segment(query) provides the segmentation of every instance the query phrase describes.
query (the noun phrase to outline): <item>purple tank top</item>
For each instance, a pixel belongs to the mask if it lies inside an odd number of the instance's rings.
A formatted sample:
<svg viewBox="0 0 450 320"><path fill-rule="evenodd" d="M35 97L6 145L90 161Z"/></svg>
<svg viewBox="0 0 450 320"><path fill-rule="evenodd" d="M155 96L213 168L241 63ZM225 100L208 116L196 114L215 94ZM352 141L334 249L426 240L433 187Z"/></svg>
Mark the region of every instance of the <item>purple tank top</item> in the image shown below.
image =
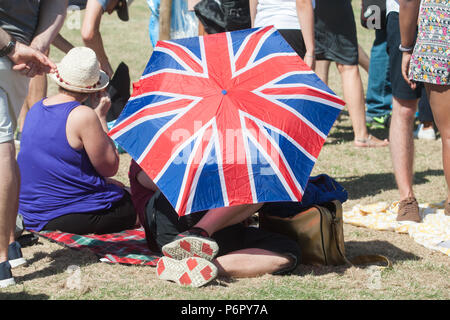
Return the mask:
<svg viewBox="0 0 450 320"><path fill-rule="evenodd" d="M118 186L106 183L103 177L98 174L91 163L85 150L75 150L69 145L66 134L66 124L69 113L80 104L78 101L46 106L41 99L28 112L22 133L20 151L18 155L18 162L21 174L21 184L19 202L19 213L23 215L25 225L28 229L39 231L51 220L63 215L73 213L82 213L108 209L123 197L124 191Z"/></svg>

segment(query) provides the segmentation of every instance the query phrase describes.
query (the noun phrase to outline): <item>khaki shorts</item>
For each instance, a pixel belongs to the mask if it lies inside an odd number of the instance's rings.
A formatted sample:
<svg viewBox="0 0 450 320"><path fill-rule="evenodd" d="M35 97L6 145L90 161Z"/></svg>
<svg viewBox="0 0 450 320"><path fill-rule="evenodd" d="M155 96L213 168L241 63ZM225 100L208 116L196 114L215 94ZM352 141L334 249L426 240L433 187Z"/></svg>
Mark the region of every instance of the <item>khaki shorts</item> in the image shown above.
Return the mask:
<svg viewBox="0 0 450 320"><path fill-rule="evenodd" d="M28 77L24 76L17 72L12 70L12 62L6 57L1 57L0 60L0 143L5 143L14 139L14 134L17 124L17 118L28 93L29 79Z"/></svg>

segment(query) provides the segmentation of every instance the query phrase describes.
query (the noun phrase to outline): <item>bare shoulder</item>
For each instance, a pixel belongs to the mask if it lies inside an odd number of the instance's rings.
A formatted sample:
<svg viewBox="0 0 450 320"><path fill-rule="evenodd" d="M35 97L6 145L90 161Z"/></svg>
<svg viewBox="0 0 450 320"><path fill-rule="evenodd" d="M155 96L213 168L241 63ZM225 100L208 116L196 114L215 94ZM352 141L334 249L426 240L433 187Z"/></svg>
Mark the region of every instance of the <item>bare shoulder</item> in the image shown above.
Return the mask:
<svg viewBox="0 0 450 320"><path fill-rule="evenodd" d="M98 121L97 116L94 110L91 108L87 106L83 105L79 105L70 112L69 117L69 121L73 123L77 123L79 122L82 124L88 124L92 121Z"/></svg>

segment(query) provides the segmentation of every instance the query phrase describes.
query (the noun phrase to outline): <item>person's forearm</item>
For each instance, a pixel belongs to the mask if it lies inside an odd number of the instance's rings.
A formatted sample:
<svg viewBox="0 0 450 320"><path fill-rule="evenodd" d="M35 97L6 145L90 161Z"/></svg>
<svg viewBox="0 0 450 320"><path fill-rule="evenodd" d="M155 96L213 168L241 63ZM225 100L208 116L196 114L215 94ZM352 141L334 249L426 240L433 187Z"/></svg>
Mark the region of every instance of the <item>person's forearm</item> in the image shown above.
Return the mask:
<svg viewBox="0 0 450 320"><path fill-rule="evenodd" d="M258 0L249 0L249 5L251 21L251 26L254 27L254 24L257 10Z"/></svg>
<svg viewBox="0 0 450 320"><path fill-rule="evenodd" d="M401 42L402 46L406 48L414 45L415 41L417 25L417 21L419 13L420 4L420 0L400 0L400 7L399 16L400 24Z"/></svg>
<svg viewBox="0 0 450 320"><path fill-rule="evenodd" d="M35 34L36 34L32 41L31 46L42 52L47 52L50 46L58 34L63 25L67 10L68 0L40 0L40 8L39 23Z"/></svg>
<svg viewBox="0 0 450 320"><path fill-rule="evenodd" d="M97 57L98 60L103 70L104 67L109 64L109 61L105 51L102 38L100 32L94 31L92 35L89 37L83 37L83 41L85 45L85 46L90 48L96 53Z"/></svg>
<svg viewBox="0 0 450 320"><path fill-rule="evenodd" d="M306 54L314 56L315 48L314 23L314 13L312 4L311 0L297 0L297 13L300 25L301 25L301 29L306 49Z"/></svg>
<svg viewBox="0 0 450 320"><path fill-rule="evenodd" d="M5 30L0 27L0 49L1 49L8 45L12 38L9 34L9 33L5 31Z"/></svg>
<svg viewBox="0 0 450 320"><path fill-rule="evenodd" d="M67 53L74 47L72 44L59 34L58 34L54 40L52 44L57 48L62 51L62 52Z"/></svg>

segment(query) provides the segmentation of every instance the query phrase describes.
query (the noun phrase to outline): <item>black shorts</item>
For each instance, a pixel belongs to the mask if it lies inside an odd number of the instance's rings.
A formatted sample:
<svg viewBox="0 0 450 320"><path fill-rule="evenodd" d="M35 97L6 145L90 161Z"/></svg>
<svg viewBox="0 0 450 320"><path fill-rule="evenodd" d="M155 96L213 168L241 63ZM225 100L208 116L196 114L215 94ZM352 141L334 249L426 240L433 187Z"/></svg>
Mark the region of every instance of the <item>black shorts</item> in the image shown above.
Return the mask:
<svg viewBox="0 0 450 320"><path fill-rule="evenodd" d="M219 251L218 256L225 255L234 251L251 248L256 248L290 256L293 259L294 263L286 269L282 270L278 274L290 272L295 269L300 261L301 255L300 248L296 242L281 234L273 233L257 228L251 227L247 227L242 224L237 224L225 228L214 233L211 238L215 240L219 247ZM177 235L187 230L196 224L203 216L208 211L197 212L180 218L170 203L162 193L158 190L149 201L146 208L146 217L150 234L154 239L160 251L165 244L172 242Z"/></svg>
<svg viewBox="0 0 450 320"><path fill-rule="evenodd" d="M315 15L315 51L317 60L330 60L345 65L358 65L358 46L355 20L351 3L349 0L321 0L316 2Z"/></svg>
<svg viewBox="0 0 450 320"><path fill-rule="evenodd" d="M303 59L306 53L306 49L303 37L301 30L297 29L278 29L278 30L283 37L299 56Z"/></svg>
<svg viewBox="0 0 450 320"><path fill-rule="evenodd" d="M403 55L399 48L401 41L399 22L399 14L396 12L390 12L387 18L387 51L389 56L390 78L392 89L392 95L396 98L406 100L414 100L420 98L423 84L417 82L417 88L413 91L404 79L402 75L402 59Z"/></svg>
<svg viewBox="0 0 450 320"><path fill-rule="evenodd" d="M63 215L48 222L43 230L55 231L56 230L64 232L82 235L87 234L105 234L118 232L135 228L137 215L130 196L128 192L125 192L123 198L117 202L113 203L112 207L108 209L84 213L76 213Z"/></svg>

